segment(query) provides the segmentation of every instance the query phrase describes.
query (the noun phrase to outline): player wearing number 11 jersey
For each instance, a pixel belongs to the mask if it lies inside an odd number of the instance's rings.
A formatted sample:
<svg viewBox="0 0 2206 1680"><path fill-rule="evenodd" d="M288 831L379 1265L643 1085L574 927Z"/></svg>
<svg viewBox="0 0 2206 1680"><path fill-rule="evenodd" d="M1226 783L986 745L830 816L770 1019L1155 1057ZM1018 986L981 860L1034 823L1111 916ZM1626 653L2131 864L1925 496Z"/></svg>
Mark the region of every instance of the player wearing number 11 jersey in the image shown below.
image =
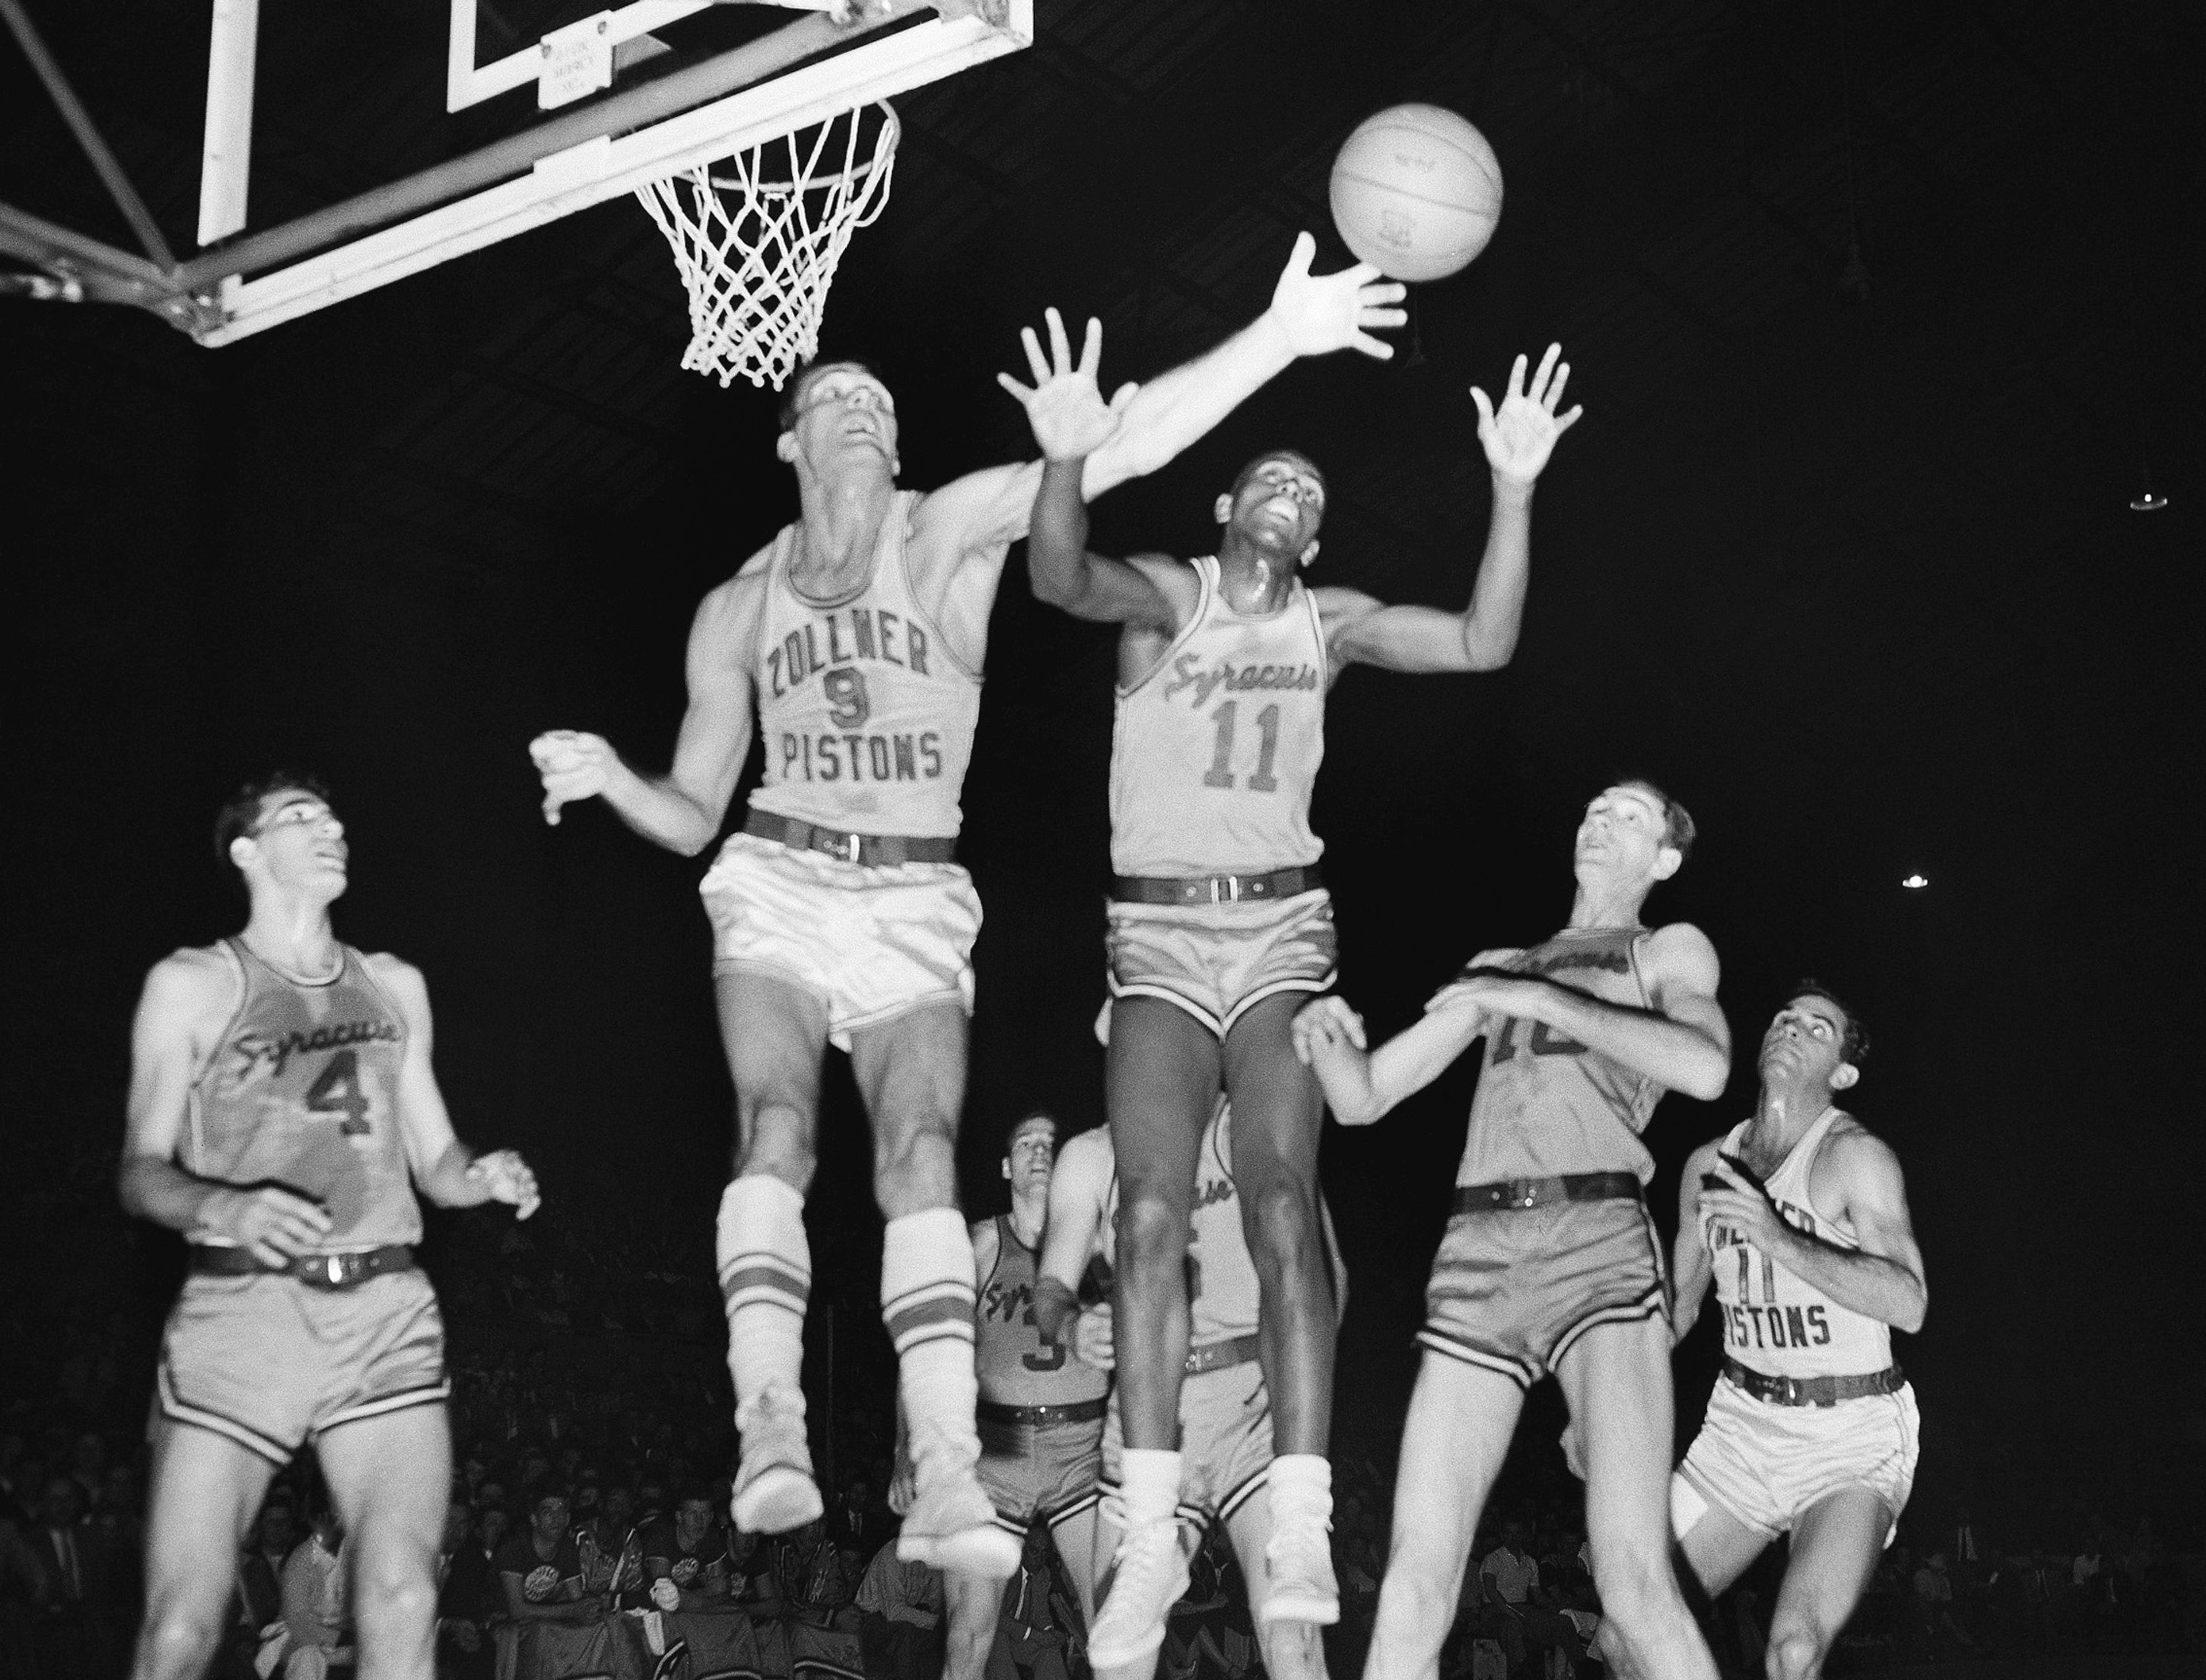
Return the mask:
<svg viewBox="0 0 2206 1680"><path fill-rule="evenodd" d="M1156 1647L1175 1584L1172 1516L1178 1490L1178 1402L1189 1331L1184 1271L1200 1140L1221 1085L1236 1115L1237 1171L1247 1239L1261 1285L1261 1352L1276 1422L1267 1620L1331 1623L1339 1612L1326 1531L1332 1504L1327 1458L1336 1314L1319 1234L1316 1163L1322 1100L1289 1041L1296 1009L1333 982L1336 940L1308 807L1324 748L1325 694L1343 668L1358 662L1410 672L1491 671L1514 652L1526 590L1533 482L1578 411L1555 413L1569 373L1552 345L1528 386L1521 356L1499 408L1474 390L1494 486L1491 526L1470 605L1461 612L1385 605L1349 588L1305 588L1298 573L1315 558L1327 487L1316 465L1291 450L1258 456L1215 503L1219 552L1189 564L1154 553L1118 561L1089 553L1079 490L1082 457L1104 427L1100 414L1034 416L1046 462L1028 549L1035 594L1076 616L1122 625L1111 793L1113 875L1106 970L1114 1016L1107 1064L1109 1121L1124 1182L1116 1303L1127 1528L1110 1594L1092 1632L1090 1661L1115 1667Z"/></svg>

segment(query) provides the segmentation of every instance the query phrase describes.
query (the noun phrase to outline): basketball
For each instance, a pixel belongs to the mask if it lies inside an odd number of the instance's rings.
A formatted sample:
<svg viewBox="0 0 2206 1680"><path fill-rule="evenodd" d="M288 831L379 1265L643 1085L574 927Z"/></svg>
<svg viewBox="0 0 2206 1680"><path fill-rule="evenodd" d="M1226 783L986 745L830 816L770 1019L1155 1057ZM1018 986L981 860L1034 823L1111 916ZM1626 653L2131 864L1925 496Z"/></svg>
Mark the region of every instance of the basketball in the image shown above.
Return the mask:
<svg viewBox="0 0 2206 1680"><path fill-rule="evenodd" d="M1434 104L1406 103L1369 116L1350 134L1333 165L1329 193L1331 212L1343 240L1355 254L1395 279L1421 283L1453 275L1477 256L1490 238L1503 202L1502 176L1494 151L1476 128L1454 112Z"/></svg>

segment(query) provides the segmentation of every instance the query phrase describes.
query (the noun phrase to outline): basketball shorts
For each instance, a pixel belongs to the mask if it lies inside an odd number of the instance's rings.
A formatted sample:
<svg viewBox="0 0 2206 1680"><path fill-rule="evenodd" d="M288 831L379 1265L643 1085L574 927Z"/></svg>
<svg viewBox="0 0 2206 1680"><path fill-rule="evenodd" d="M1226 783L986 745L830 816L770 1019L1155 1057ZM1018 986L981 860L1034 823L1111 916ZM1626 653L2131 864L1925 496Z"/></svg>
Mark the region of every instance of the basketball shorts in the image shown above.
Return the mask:
<svg viewBox="0 0 2206 1680"><path fill-rule="evenodd" d="M1337 971L1338 942L1329 893L1320 888L1279 901L1189 906L1110 903L1106 938L1107 984L1112 998L1136 996L1159 998L1183 1010L1221 1038L1255 1004L1281 992L1323 992L1333 985Z"/></svg>
<svg viewBox="0 0 2206 1680"><path fill-rule="evenodd" d="M166 1419L222 1434L281 1468L308 1439L342 1425L443 1400L449 1395L440 1311L427 1276L416 1270L378 1276L349 1289L327 1291L277 1275L189 1276L166 1326L157 1376L158 1403Z"/></svg>
<svg viewBox="0 0 2206 1680"><path fill-rule="evenodd" d="M1668 1317L1669 1287L1659 1237L1643 1200L1619 1199L1458 1213L1451 1219L1434 1263L1427 1293L1427 1322L1416 1338L1428 1350L1501 1373L1527 1389L1550 1373L1583 1333L1602 1324Z"/></svg>
<svg viewBox="0 0 2206 1680"><path fill-rule="evenodd" d="M977 1425L981 1447L977 1475L994 1509L998 1525L1022 1539L1035 1520L1052 1526L1094 1504L1101 1464L1103 1420L1035 1426L1009 1425L981 1419Z"/></svg>
<svg viewBox="0 0 2206 1680"><path fill-rule="evenodd" d="M1275 1450L1268 1393L1260 1362L1253 1360L1183 1378L1179 1404L1182 1461L1179 1518L1199 1528L1230 1518L1264 1483ZM1115 1493L1124 1441L1118 1392L1114 1387L1106 1416L1102 1446L1104 1488Z"/></svg>
<svg viewBox="0 0 2206 1680"><path fill-rule="evenodd" d="M1911 1384L1887 1395L1865 1396L1827 1407L1780 1405L1756 1400L1720 1376L1711 1394L1704 1422L1672 1482L1672 1531L1682 1540L1708 1504L1716 1505L1752 1530L1772 1539L1792 1529L1802 1516L1832 1494L1849 1488L1865 1487L1882 1499L1893 1522L1885 1540L1888 1547L1911 1492L1919 1453L1919 1415Z"/></svg>
<svg viewBox="0 0 2206 1680"><path fill-rule="evenodd" d="M919 862L869 867L740 832L727 840L698 889L714 931L714 973L754 972L790 982L820 999L827 1013L830 1041L847 1052L853 1033L929 1004L950 1001L970 1015L975 992L971 953L981 921L981 907L966 870L955 864Z"/></svg>

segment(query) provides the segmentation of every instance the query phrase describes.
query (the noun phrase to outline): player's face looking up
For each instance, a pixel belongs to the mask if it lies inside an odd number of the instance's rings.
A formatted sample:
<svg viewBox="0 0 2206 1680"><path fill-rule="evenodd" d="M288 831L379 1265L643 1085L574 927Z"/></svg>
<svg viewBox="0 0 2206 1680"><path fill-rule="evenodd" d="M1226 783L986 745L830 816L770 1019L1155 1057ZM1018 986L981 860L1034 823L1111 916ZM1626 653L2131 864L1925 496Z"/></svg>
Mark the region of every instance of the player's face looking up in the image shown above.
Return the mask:
<svg viewBox="0 0 2206 1680"><path fill-rule="evenodd" d="M1625 783L1606 789L1589 804L1577 833L1573 860L1581 867L1591 866L1624 876L1660 880L1674 873L1683 860L1677 849L1667 843L1668 816L1660 798L1645 788Z"/></svg>
<svg viewBox="0 0 2206 1680"><path fill-rule="evenodd" d="M793 462L800 455L818 471L830 470L833 463L856 456L885 462L891 474L897 469L897 426L893 396L884 383L860 364L821 363L804 373L790 405L790 420L777 447L781 458Z"/></svg>
<svg viewBox="0 0 2206 1680"><path fill-rule="evenodd" d="M1232 491L1218 501L1216 518L1264 551L1294 555L1303 563L1315 557L1314 550L1326 508L1327 494L1323 477L1313 462L1297 455L1285 453L1259 458L1245 469Z"/></svg>
<svg viewBox="0 0 2206 1680"><path fill-rule="evenodd" d="M1011 1140L1007 1148L1002 1173L1016 1191L1046 1189L1052 1173L1057 1145L1055 1123L1044 1117L1023 1123Z"/></svg>
<svg viewBox="0 0 2206 1680"><path fill-rule="evenodd" d="M1844 1060L1847 1023L1843 1009L1827 998L1805 994L1792 1000L1775 1016L1762 1040L1758 1063L1764 1081L1796 1081L1838 1092L1850 1087L1858 1076L1857 1069Z"/></svg>
<svg viewBox="0 0 2206 1680"><path fill-rule="evenodd" d="M232 852L241 868L252 858L274 885L296 888L317 883L342 892L347 879L349 852L343 824L325 799L302 789L280 789L265 797L260 818L240 844L252 849L241 855L235 846Z"/></svg>

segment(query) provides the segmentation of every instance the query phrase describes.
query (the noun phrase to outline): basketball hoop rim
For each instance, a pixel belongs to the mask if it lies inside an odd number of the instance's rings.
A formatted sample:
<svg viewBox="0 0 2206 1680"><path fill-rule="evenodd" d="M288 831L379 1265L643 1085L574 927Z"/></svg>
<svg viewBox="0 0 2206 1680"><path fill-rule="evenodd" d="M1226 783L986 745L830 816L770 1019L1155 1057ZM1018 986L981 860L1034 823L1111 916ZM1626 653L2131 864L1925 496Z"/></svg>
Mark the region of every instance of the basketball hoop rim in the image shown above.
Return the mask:
<svg viewBox="0 0 2206 1680"><path fill-rule="evenodd" d="M891 166L901 140L901 122L891 104L885 98L856 105L827 118L819 126L824 128L871 107L883 113L884 122L867 158L845 170L824 171L803 180L743 182L738 178L724 178L709 167L703 172L710 186L716 191L741 192L758 198L777 198L840 186L856 188L875 171ZM762 141L746 150L752 158L762 157L768 146L789 141L791 134L804 131L801 128Z"/></svg>

